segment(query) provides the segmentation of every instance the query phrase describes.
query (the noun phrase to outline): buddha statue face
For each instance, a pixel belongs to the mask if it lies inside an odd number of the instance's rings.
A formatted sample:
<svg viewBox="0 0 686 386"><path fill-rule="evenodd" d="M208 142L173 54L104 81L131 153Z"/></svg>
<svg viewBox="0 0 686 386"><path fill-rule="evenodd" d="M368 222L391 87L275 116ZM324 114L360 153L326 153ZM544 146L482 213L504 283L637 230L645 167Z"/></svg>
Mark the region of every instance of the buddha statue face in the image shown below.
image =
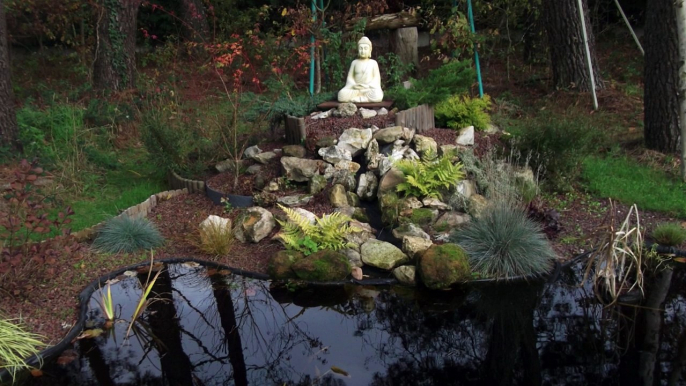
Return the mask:
<svg viewBox="0 0 686 386"><path fill-rule="evenodd" d="M370 58L371 56L372 48L371 43L369 39L363 38L358 43L358 54L359 58L366 59Z"/></svg>

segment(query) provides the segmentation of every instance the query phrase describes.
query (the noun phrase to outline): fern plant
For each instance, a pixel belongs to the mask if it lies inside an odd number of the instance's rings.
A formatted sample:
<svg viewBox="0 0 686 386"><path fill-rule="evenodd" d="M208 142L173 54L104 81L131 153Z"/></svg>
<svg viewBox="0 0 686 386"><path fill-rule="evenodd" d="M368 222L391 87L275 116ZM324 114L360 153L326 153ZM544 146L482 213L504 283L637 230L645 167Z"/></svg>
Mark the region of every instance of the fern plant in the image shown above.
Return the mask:
<svg viewBox="0 0 686 386"><path fill-rule="evenodd" d="M345 236L355 231L349 224L350 218L338 212L322 216L317 218L314 224L309 220L297 212L290 208L279 205L288 217L289 221L283 221L277 220L281 227L281 231L279 237L287 248L301 252L307 256L322 249L339 250L350 246L350 243L346 241Z"/></svg>
<svg viewBox="0 0 686 386"><path fill-rule="evenodd" d="M464 173L460 162L453 164L448 155L444 155L437 160L429 161L432 157L428 156L423 160L410 160L404 159L396 162L395 167L399 169L405 176L405 180L395 188L398 193L403 193L407 196L414 196L420 198L426 197L442 199L440 191L441 187L447 189L458 184L464 177Z"/></svg>

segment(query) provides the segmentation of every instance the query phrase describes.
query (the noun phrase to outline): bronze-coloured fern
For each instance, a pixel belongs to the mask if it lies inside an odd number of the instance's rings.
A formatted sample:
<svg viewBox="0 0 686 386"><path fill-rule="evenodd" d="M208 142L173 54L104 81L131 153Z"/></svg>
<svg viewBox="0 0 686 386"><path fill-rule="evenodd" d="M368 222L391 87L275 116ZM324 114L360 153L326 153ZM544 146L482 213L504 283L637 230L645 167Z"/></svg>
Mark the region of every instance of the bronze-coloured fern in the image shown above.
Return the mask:
<svg viewBox="0 0 686 386"><path fill-rule="evenodd" d="M290 208L278 205L286 214L289 220L285 221L276 220L282 226L278 236L287 248L300 251L307 255L323 249L337 250L350 246L345 237L356 230L349 225L350 218L338 212L325 215L321 217L317 217L314 224L297 212Z"/></svg>

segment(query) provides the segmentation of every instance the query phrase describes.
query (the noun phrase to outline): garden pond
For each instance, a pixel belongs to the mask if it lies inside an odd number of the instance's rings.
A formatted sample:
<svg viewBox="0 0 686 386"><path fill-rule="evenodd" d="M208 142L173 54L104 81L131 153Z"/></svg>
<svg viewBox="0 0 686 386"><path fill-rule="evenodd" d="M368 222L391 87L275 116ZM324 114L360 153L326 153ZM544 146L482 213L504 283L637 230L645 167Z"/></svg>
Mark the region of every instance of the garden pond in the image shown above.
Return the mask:
<svg viewBox="0 0 686 386"><path fill-rule="evenodd" d="M56 385L461 385L593 385L684 384L679 375L686 356L684 270L662 274L651 288L667 288L663 311L626 305L605 308L597 299L590 284L580 286L583 274L582 264L560 271L553 282L473 285L446 291L429 291L420 288L354 285L293 287L277 284L191 263L166 264L152 291L158 294L125 340L128 322L122 320L97 337L78 340L57 359L51 359L34 383ZM132 315L148 273L129 273L110 286L119 317L125 319ZM100 293L97 289L91 297L87 324L92 328L103 323L100 307Z"/></svg>

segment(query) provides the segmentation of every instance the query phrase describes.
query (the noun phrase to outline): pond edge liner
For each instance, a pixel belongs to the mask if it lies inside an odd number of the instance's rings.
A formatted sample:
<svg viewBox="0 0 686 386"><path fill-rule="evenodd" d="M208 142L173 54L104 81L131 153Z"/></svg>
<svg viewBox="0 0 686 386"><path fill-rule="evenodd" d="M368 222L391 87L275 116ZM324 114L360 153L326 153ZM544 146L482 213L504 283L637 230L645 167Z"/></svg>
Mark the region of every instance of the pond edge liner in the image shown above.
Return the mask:
<svg viewBox="0 0 686 386"><path fill-rule="evenodd" d="M89 300L95 291L101 288L103 283L122 274L127 271L150 266L149 262L145 261L115 270L103 275L86 285L78 295L79 311L77 320L68 333L57 343L24 360L27 366L39 368L41 363L51 359L66 349L81 333L84 329L87 316ZM467 282L460 285L482 284L504 284L542 280L547 278L548 283L555 281L562 270L587 257L594 251L592 250L575 257L562 264L556 262L555 266L550 275L532 275L522 276L506 279L480 279ZM259 280L272 281L269 275L230 267L220 263L193 258L166 258L153 261L166 264L180 264L190 262L194 262L207 267L225 269L229 270L233 274ZM349 284L383 286L399 284L398 280L394 278L381 278L357 280L353 278L345 281L323 282L297 281L307 286L326 287L331 287ZM0 369L0 384L12 380L9 371L5 369Z"/></svg>
<svg viewBox="0 0 686 386"><path fill-rule="evenodd" d="M251 207L254 205L252 196L248 196L229 194L218 191L210 188L206 181L204 182L205 189L205 195L216 205L220 205L224 204L221 202L222 198L227 198L232 207L239 208Z"/></svg>

